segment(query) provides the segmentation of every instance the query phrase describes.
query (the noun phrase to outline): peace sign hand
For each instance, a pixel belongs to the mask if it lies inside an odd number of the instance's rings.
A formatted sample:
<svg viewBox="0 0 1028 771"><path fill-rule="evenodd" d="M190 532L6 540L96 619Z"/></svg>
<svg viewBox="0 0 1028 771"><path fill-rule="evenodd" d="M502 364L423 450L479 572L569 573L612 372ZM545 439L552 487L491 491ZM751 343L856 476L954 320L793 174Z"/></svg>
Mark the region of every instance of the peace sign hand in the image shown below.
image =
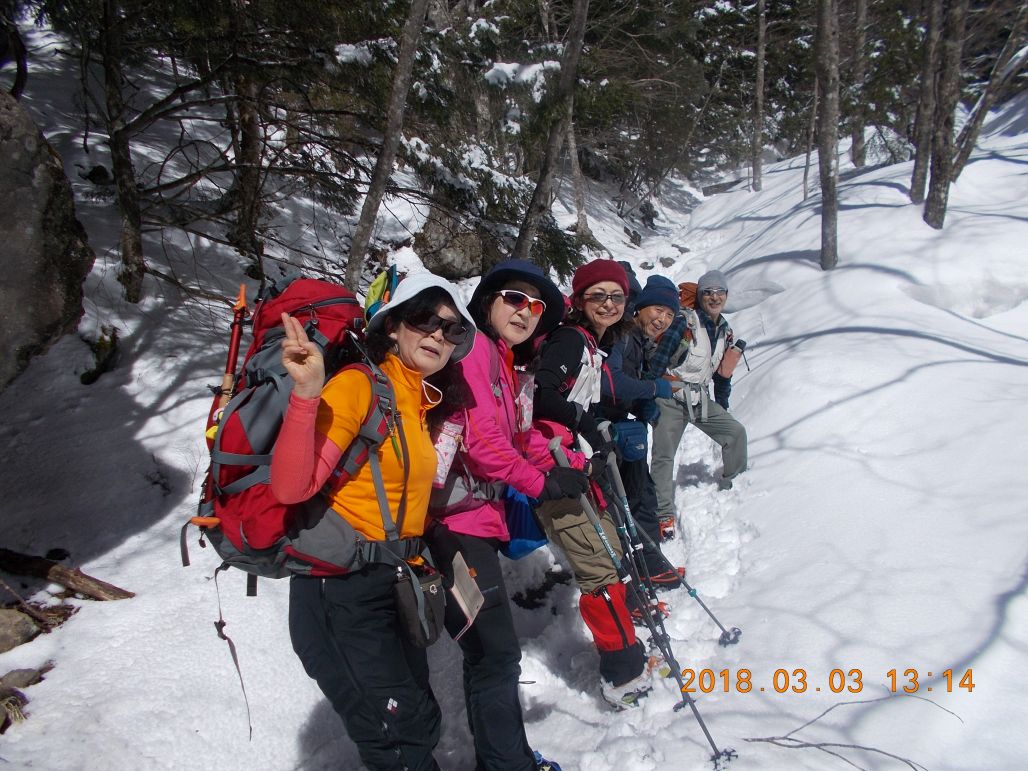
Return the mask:
<svg viewBox="0 0 1028 771"><path fill-rule="evenodd" d="M326 378L323 357L319 347L310 341L302 325L297 319L283 312L282 319L285 335L282 341L282 363L294 382L293 392L299 397L308 399L319 397Z"/></svg>

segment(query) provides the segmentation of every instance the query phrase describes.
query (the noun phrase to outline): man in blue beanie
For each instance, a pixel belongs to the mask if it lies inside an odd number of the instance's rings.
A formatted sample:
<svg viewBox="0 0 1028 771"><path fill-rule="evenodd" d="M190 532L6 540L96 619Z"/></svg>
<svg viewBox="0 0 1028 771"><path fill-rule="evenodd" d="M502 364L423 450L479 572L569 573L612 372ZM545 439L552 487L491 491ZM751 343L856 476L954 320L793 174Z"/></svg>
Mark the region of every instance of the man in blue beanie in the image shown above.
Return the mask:
<svg viewBox="0 0 1028 771"><path fill-rule="evenodd" d="M623 436L633 432L642 438L646 437L646 423L658 416L655 398L672 396L671 384L665 380L644 380L643 373L646 351L653 346L653 342L671 323L678 311L679 295L677 287L664 276L651 276L635 299L635 326L608 349L607 367L611 377L602 379L600 411L602 417L614 423ZM649 575L657 588L674 588L681 585L681 576L677 568L666 559L660 549L661 529L657 514L657 501L654 484L649 472L644 445L640 457L622 457L618 465L633 517L650 538L643 551ZM642 420L629 421L629 413Z"/></svg>
<svg viewBox="0 0 1028 771"><path fill-rule="evenodd" d="M728 281L721 271L711 270L701 276L697 284L695 306L683 310L666 330L648 361L645 377L670 382L674 391L671 398L657 398L660 416L654 429L651 472L656 486L659 516L674 516L674 460L684 430L691 422L722 447L723 470L717 485L722 490L731 489L734 478L748 466L746 429L728 412L732 369L742 347L736 346L732 330L722 313L728 294ZM715 389L713 402L709 393L711 382Z"/></svg>

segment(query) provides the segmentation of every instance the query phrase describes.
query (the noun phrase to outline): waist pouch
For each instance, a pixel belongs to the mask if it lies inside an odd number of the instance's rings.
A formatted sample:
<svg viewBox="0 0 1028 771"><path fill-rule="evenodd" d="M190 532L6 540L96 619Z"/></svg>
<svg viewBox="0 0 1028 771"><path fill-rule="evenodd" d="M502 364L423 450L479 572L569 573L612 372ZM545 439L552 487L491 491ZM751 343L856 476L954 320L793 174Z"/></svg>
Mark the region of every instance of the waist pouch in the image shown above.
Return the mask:
<svg viewBox="0 0 1028 771"><path fill-rule="evenodd" d="M630 462L645 460L647 453L648 431L645 423L637 420L625 420L614 423L616 442L619 451L623 460Z"/></svg>
<svg viewBox="0 0 1028 771"><path fill-rule="evenodd" d="M429 565L413 566L406 562L396 567L396 581L394 585L394 598L399 627L402 634L412 645L422 648L428 647L438 639L444 623L445 596L441 574Z"/></svg>

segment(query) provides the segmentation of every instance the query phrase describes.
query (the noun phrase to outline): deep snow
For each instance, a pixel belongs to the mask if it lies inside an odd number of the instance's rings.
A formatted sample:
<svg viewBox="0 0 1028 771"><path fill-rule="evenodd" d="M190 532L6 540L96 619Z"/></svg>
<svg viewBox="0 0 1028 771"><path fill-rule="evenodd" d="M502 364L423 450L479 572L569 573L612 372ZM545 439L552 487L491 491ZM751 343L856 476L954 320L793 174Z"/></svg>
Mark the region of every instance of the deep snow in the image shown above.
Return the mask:
<svg viewBox="0 0 1028 771"><path fill-rule="evenodd" d="M673 646L683 668L728 670L731 688L698 695L698 705L718 745L739 751L734 769L847 768L902 768L887 752L932 769L1018 768L1025 757L1028 524L1025 497L1028 360L1028 101L1023 98L992 118L951 197L945 230L928 229L906 196L911 164L853 170L842 160L839 268L826 274L818 268L818 196L801 201L802 158L768 166L762 193L723 193L687 211L684 185L665 189L655 231L634 225L645 237L639 248L631 246L604 190L590 192L591 227L617 258L681 282L715 266L730 276L730 322L750 346L734 387L731 409L749 430L751 467L731 492L716 492L717 451L691 428L679 454L680 536L667 549L723 624L744 630L738 646L718 647L718 630L685 591L670 593ZM249 741L244 703L227 648L214 634L219 602L211 577L217 558L193 545L194 566L179 565L178 528L192 512L204 463L203 423L225 354L226 308L192 300L151 277L143 304L126 305L114 277L117 266L115 208L77 180L75 162L84 163L69 74L44 32L31 36L46 70L31 78L26 102L65 159L98 260L89 280L81 336L93 340L104 325L120 329L120 365L89 387L78 379L92 364L86 343L69 335L0 395L4 546L34 554L63 546L86 572L138 593L133 600L103 603L71 600L82 609L59 630L0 656L0 672L56 662L44 682L27 689L29 718L0 738L0 760L12 768L76 769L201 768L359 768L357 757L337 718L291 652L286 626L286 582L263 581L258 599L245 598L241 574L220 578L220 604L238 648L254 727ZM524 648L522 692L530 741L567 770L705 768L710 751L689 712L674 712L675 684L664 680L638 711L612 715L599 698L595 653L575 608L576 589L559 584L543 609L514 609ZM236 258L209 242L182 234L147 249L153 264L231 296L240 274ZM433 683L446 715L438 759L445 770L474 766L463 709L458 648L446 639L432 648ZM558 558L545 549L508 568L512 591L535 584ZM390 206L400 220L381 227L413 228L425 213L410 206ZM804 669L807 691L775 693L775 670L796 686ZM902 693L908 668L920 673L916 698ZM842 683L860 692L832 693L830 672L842 669ZM751 670L753 691L737 693L738 671ZM294 199L282 212L310 215L312 203ZM795 741L832 743L824 750L794 747ZM395 259L416 267L418 257L408 248ZM59 588L30 586L36 600ZM971 669L973 692L956 684ZM895 668L899 694L886 687ZM952 693L941 673L954 672ZM787 736L777 744L751 740Z"/></svg>

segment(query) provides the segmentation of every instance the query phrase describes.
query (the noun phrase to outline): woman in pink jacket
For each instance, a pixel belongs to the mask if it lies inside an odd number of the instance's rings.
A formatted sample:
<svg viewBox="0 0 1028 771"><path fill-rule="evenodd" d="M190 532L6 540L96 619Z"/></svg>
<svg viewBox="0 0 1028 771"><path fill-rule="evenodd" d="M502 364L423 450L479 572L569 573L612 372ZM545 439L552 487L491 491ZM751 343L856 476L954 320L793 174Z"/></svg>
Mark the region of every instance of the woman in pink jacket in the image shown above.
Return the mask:
<svg viewBox="0 0 1028 771"><path fill-rule="evenodd" d="M467 480L460 486L479 489L478 498L431 513L434 519L427 535L438 565L448 567L457 552L463 555L486 601L472 625L458 640L464 656L463 671L468 718L475 744L477 770L524 771L556 767L531 751L525 733L518 690L521 653L498 556L502 544L509 540L502 489L507 484L531 498L544 500L581 495L587 489L588 477L580 470L556 467L545 455L545 442L532 436L531 389L523 394L515 366L532 358L532 340L558 325L563 315L563 295L537 265L514 259L498 265L482 279L468 306L479 328L473 350L460 364L468 395L455 420L464 422L462 445L449 470L449 482ZM447 607L447 629L456 637L467 621L451 602Z"/></svg>

